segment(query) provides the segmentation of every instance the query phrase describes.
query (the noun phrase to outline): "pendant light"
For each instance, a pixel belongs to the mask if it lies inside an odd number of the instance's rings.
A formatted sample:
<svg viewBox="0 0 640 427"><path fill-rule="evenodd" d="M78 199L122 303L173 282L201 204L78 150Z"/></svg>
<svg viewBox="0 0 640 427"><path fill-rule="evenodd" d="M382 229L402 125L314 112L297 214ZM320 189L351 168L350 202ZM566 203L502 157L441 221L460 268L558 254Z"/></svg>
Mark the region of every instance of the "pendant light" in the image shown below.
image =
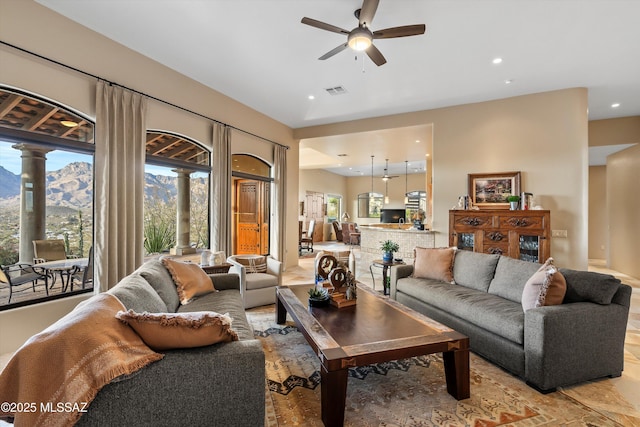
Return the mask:
<svg viewBox="0 0 640 427"><path fill-rule="evenodd" d="M405 196L404 200L405 206L408 205L409 201L408 192L408 167L408 162L409 161L405 160Z"/></svg>
<svg viewBox="0 0 640 427"><path fill-rule="evenodd" d="M389 204L388 187L388 181L389 180L385 181L385 191L384 204Z"/></svg>

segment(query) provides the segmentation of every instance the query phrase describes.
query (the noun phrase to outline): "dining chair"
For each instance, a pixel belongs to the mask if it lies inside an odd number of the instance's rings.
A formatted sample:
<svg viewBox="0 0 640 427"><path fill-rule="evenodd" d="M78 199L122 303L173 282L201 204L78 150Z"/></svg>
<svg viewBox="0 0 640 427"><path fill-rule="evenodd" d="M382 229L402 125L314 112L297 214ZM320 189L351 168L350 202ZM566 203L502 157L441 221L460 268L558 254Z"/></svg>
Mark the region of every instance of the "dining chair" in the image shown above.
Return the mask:
<svg viewBox="0 0 640 427"><path fill-rule="evenodd" d="M4 277L9 286L9 298L8 303L11 302L13 287L29 283L31 283L34 294L36 291L35 286L38 281L43 280L46 293L48 297L48 276L35 271L31 265L27 263L17 263L10 265L4 265L0 266L1 269L4 274Z"/></svg>
<svg viewBox="0 0 640 427"><path fill-rule="evenodd" d="M232 255L227 258L227 263L233 264L228 273L240 275L240 281L241 293L245 309L275 303L276 299L275 289L282 284L281 269L282 271L282 263L270 256L254 255Z"/></svg>
<svg viewBox="0 0 640 427"><path fill-rule="evenodd" d="M34 263L39 263L43 262L68 259L67 256L63 239L47 239L45 240L33 240L34 256Z"/></svg>
<svg viewBox="0 0 640 427"><path fill-rule="evenodd" d="M307 231L303 231L299 239L299 255L301 255L303 249L309 251L313 254L313 236L315 228L315 220L311 220L309 223L309 227Z"/></svg>

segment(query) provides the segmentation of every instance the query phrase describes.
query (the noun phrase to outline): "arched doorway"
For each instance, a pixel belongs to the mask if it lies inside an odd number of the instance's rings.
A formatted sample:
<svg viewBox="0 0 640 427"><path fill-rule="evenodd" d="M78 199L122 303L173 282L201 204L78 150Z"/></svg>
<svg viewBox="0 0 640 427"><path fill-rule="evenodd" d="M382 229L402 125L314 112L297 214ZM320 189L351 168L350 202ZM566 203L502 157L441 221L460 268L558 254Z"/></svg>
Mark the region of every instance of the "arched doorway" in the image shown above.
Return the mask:
<svg viewBox="0 0 640 427"><path fill-rule="evenodd" d="M269 254L270 250L269 236L270 232L271 200L271 187L273 180L271 176L271 167L263 161L251 155L235 154L232 158L233 198L232 208L233 214L232 237L233 254Z"/></svg>

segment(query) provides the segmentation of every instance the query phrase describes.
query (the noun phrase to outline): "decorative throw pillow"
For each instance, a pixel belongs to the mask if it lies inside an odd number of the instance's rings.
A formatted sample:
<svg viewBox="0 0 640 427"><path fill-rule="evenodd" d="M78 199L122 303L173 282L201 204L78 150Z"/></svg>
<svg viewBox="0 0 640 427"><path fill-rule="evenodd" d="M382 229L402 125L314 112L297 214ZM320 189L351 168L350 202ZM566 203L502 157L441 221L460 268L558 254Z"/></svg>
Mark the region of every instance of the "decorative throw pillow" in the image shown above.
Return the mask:
<svg viewBox="0 0 640 427"><path fill-rule="evenodd" d="M210 311L179 313L138 313L130 311L120 311L116 314L116 318L131 326L148 346L156 351L183 348L189 348L210 345L221 342L238 341L238 334L231 328L232 318L227 314L221 314Z"/></svg>
<svg viewBox="0 0 640 427"><path fill-rule="evenodd" d="M453 264L455 252L454 248L437 248L439 249L416 247L414 250L414 266L413 277L418 278L423 278L439 280L449 283L454 283L453 274Z"/></svg>
<svg viewBox="0 0 640 427"><path fill-rule="evenodd" d="M558 305L562 304L567 288L565 279L554 264L553 258L549 258L529 279L525 285L522 296L522 304L524 311L534 308L543 306Z"/></svg>
<svg viewBox="0 0 640 427"><path fill-rule="evenodd" d="M246 273L267 273L267 256L254 256L242 257L236 256L235 260L246 267Z"/></svg>
<svg viewBox="0 0 640 427"><path fill-rule="evenodd" d="M163 258L162 262L170 273L176 286L181 305L187 305L194 297L206 294L215 291L213 283L211 279L204 271L201 267L194 263L177 261L169 258Z"/></svg>

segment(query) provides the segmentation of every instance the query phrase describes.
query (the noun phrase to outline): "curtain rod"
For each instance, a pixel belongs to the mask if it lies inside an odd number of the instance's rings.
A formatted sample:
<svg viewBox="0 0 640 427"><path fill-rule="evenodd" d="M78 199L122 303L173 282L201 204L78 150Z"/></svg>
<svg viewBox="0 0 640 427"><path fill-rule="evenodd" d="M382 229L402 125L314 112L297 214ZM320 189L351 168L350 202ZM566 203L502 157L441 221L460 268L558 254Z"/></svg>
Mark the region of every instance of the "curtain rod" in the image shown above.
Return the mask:
<svg viewBox="0 0 640 427"><path fill-rule="evenodd" d="M7 46L11 48L57 65L62 67L93 78L107 82L108 84L118 86L122 88L175 108L189 113L208 120L228 127L232 129L284 148L288 150L290 147L255 134L212 118L205 115L189 109L170 102L120 84L69 65L17 46L4 41L0 39L0 44Z"/></svg>

